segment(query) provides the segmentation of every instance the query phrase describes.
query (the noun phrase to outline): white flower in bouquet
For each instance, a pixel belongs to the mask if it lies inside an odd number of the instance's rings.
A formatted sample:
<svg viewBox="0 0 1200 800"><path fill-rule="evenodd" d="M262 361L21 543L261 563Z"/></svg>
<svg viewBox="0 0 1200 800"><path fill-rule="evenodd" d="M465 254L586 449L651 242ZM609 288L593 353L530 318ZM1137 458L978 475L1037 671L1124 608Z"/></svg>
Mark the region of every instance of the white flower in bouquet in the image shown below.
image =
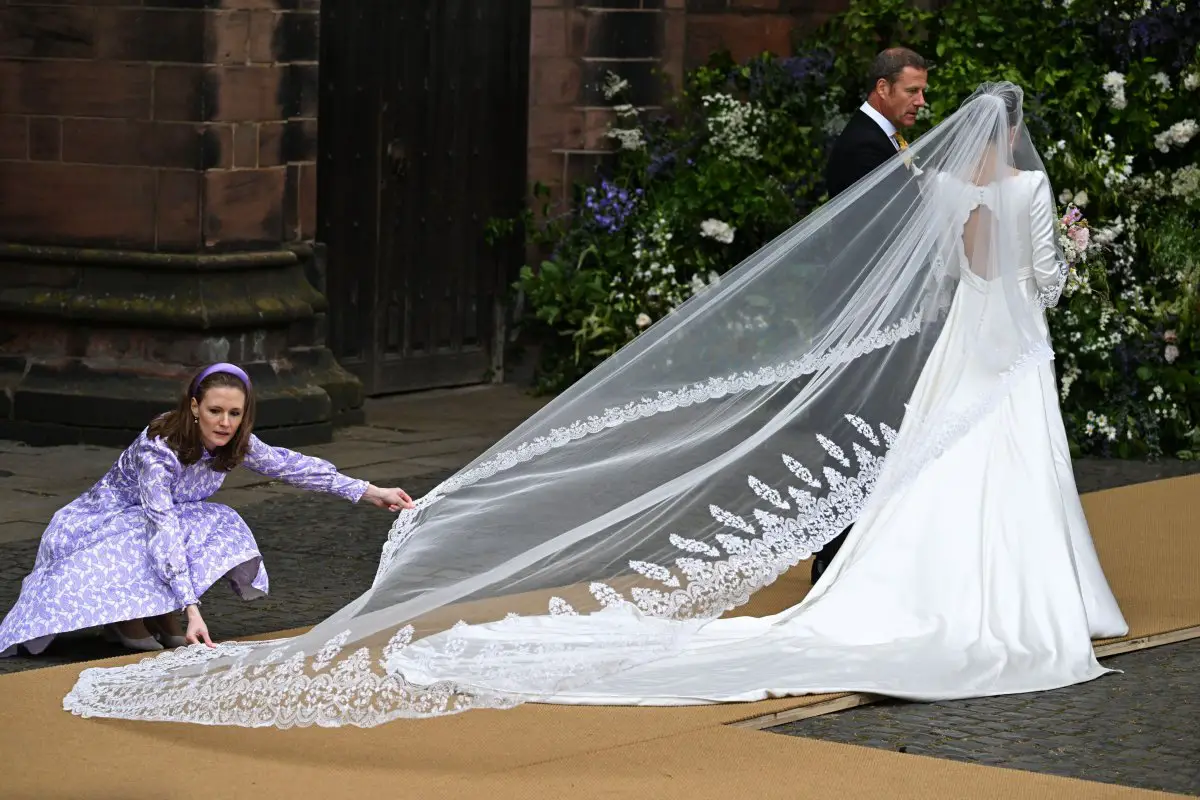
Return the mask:
<svg viewBox="0 0 1200 800"><path fill-rule="evenodd" d="M709 238L724 244L730 244L734 241L735 229L725 222L711 218L701 222L701 233L704 237Z"/></svg>
<svg viewBox="0 0 1200 800"><path fill-rule="evenodd" d="M1077 206L1071 204L1057 222L1059 243L1063 250L1068 266L1073 267L1083 260L1088 250L1090 242L1090 231L1086 220Z"/></svg>
<svg viewBox="0 0 1200 800"><path fill-rule="evenodd" d="M1086 190L1082 190L1074 195L1073 201L1074 205L1082 209L1087 206L1089 199Z"/></svg>

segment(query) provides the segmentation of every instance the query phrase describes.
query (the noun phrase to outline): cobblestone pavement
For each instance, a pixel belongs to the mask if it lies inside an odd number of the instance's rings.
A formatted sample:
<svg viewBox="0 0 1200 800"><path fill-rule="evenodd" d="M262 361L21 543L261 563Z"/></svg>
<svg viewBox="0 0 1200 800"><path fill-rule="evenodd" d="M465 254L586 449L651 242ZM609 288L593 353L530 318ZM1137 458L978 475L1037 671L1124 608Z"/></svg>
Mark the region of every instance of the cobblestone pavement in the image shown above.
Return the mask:
<svg viewBox="0 0 1200 800"><path fill-rule="evenodd" d="M927 704L888 701L773 728L771 732L1135 787L1200 796L1200 639L1105 659L1105 665L1125 672L1066 689L1035 694ZM1200 472L1200 463L1171 461L1149 463L1083 459L1074 464L1079 491L1086 492Z"/></svg>
<svg viewBox="0 0 1200 800"><path fill-rule="evenodd" d="M1082 686L1036 695L928 705L894 704L872 706L776 728L776 732L866 745L1142 787L1200 794L1200 642L1191 642L1118 657L1109 663L1127 671ZM224 640L315 624L357 597L372 581L392 517L384 512L320 495L252 488L229 489L235 505L255 532L272 578L270 596L244 604L220 583L204 597L206 619L214 635ZM415 495L423 494L485 447L481 431L463 424L456 434L477 436L474 440L457 440L453 454L431 442L410 444L398 427L359 430L337 453L359 456L370 479L379 485L401 485ZM1081 492L1200 472L1200 464L1168 461L1153 463L1084 460L1076 462L1076 478ZM39 525L44 525L52 511L37 517L23 516L30 531L14 541L0 540L0 612L6 611L17 598L21 581L34 562ZM0 673L86 661L125 653L93 636L60 637L42 657L0 659ZM407 456L368 467L375 455L355 452L376 437L387 442L391 435ZM420 430L426 423L405 410L405 421Z"/></svg>
<svg viewBox="0 0 1200 800"><path fill-rule="evenodd" d="M1124 670L1085 684L1051 692L929 704L886 702L773 728L771 732L1122 785L1200 796L1200 641L1191 641L1105 659L1106 666Z"/></svg>

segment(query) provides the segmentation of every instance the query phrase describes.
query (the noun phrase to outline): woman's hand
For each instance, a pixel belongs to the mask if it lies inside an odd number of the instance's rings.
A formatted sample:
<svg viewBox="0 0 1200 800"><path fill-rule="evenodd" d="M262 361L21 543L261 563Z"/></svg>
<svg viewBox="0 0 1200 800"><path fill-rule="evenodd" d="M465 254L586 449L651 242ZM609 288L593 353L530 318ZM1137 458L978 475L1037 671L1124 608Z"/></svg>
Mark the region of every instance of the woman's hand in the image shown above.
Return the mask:
<svg viewBox="0 0 1200 800"><path fill-rule="evenodd" d="M206 625L197 606L191 605L186 607L187 625L185 639L188 645L195 644L202 642L209 647L215 647L211 639Z"/></svg>
<svg viewBox="0 0 1200 800"><path fill-rule="evenodd" d="M403 509L413 509L415 504L409 495L400 488L380 488L368 483L368 487L363 497L377 507L397 512Z"/></svg>

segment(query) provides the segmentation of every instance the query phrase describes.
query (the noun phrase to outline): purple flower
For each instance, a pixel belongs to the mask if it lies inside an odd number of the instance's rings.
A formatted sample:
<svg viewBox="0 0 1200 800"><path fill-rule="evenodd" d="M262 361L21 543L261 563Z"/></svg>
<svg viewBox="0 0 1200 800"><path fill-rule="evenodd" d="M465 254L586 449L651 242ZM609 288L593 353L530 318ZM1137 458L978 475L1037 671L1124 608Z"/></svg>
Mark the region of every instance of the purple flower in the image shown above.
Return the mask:
<svg viewBox="0 0 1200 800"><path fill-rule="evenodd" d="M636 205L642 194L640 187L632 193L604 179L598 187L589 187L584 194L584 205L592 221L603 230L609 233L615 233L622 229L626 221L633 212Z"/></svg>

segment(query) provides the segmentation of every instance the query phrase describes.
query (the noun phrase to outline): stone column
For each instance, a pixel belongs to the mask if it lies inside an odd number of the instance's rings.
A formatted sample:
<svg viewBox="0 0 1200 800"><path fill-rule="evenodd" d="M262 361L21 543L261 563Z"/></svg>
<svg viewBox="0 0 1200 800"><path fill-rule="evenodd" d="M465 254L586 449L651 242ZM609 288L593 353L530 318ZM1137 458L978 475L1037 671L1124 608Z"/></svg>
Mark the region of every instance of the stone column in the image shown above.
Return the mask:
<svg viewBox="0 0 1200 800"><path fill-rule="evenodd" d="M295 444L330 440L333 425L361 416L362 386L325 349L319 259L314 258L318 0L78 0L31 2L0 7L0 296L0 436L40 444L81 442L123 444L155 414L172 406L185 377L205 362L228 359L245 365L259 392L259 430L267 440Z"/></svg>

